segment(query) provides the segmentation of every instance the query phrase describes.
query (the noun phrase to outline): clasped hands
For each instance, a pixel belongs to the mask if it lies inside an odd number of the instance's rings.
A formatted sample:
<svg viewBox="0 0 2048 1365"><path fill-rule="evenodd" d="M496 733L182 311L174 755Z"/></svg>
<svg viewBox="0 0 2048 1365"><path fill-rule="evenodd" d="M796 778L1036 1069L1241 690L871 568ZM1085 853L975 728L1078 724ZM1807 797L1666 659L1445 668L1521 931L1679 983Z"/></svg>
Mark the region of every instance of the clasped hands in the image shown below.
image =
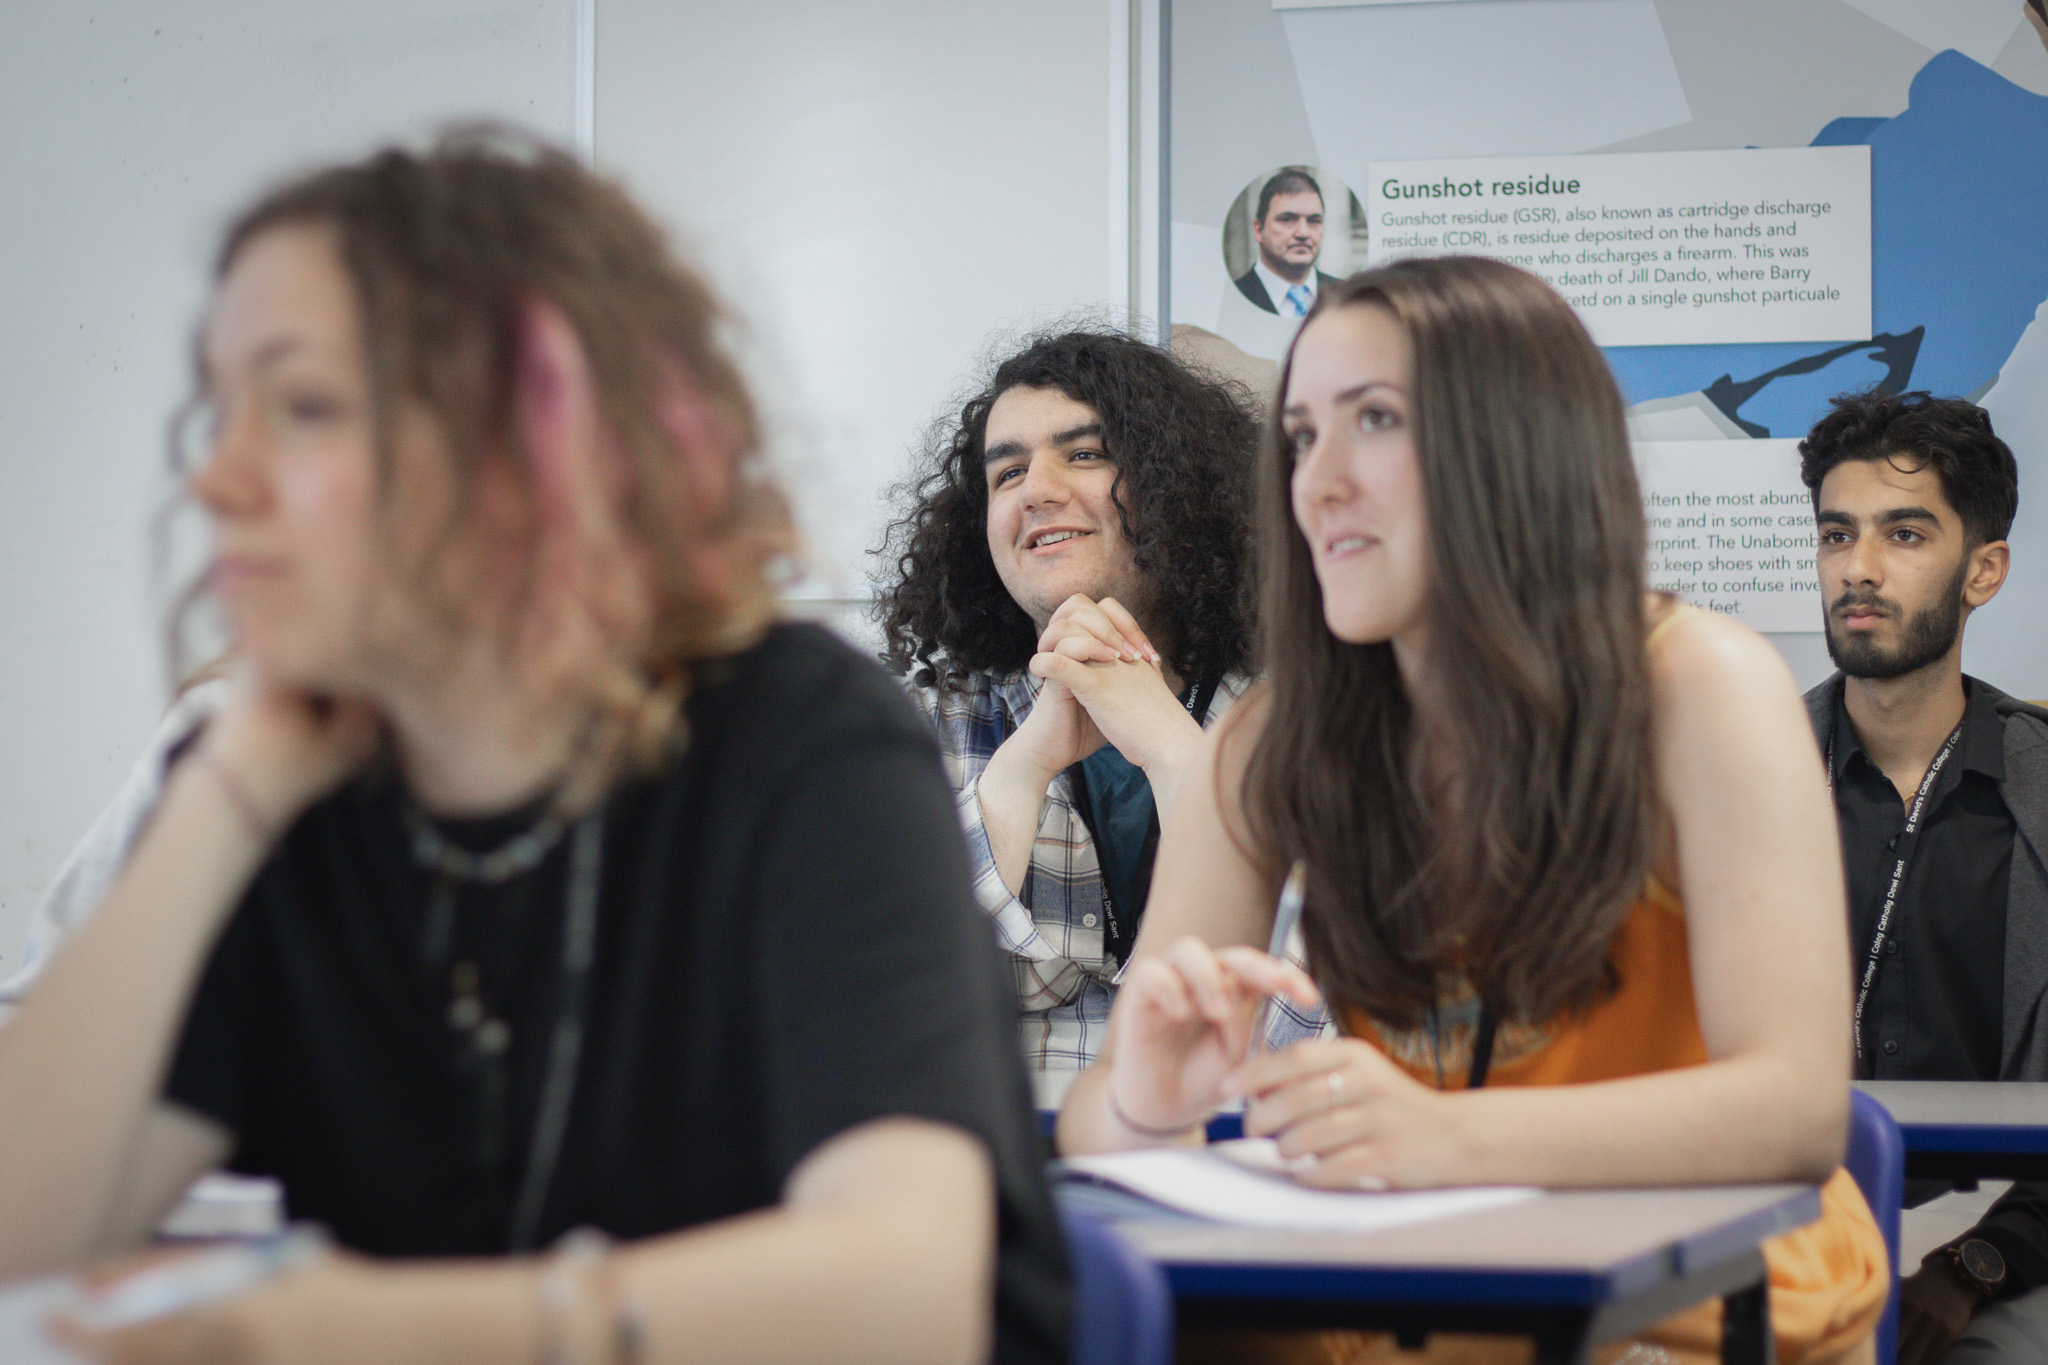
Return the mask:
<svg viewBox="0 0 2048 1365"><path fill-rule="evenodd" d="M1059 606L1042 632L1028 668L1045 682L1030 713L1013 738L1025 745L1039 770L1049 776L1086 757L1107 742L1147 774L1163 810L1165 792L1200 742L1201 730L1166 682L1162 657L1128 610L1112 598L1092 599L1077 593Z"/></svg>
<svg viewBox="0 0 2048 1365"><path fill-rule="evenodd" d="M1458 1098L1418 1083L1371 1044L1356 1038L1312 1038L1273 1052L1250 1052L1258 1004L1270 993L1312 1010L1322 999L1312 980L1296 966L1240 944L1216 949L1188 935L1159 955L1134 959L1119 992L1112 1023L1109 1098L1112 1111L1128 1123L1159 1131L1193 1128L1224 1103L1242 1098L1246 1135L1272 1137L1302 1183L1332 1189L1416 1188L1457 1182L1460 1151Z"/></svg>

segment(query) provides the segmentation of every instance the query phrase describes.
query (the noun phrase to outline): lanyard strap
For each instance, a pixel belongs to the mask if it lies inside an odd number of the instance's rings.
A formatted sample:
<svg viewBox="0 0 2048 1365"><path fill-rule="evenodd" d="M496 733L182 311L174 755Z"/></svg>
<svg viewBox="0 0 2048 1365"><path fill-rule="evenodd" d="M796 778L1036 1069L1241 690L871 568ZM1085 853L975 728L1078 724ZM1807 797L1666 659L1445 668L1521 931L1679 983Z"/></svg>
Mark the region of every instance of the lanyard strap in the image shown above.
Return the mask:
<svg viewBox="0 0 2048 1365"><path fill-rule="evenodd" d="M562 952L562 995L548 1049L547 1065L529 1153L513 1214L508 1250L518 1253L538 1246L541 1220L558 1165L581 1060L589 1003L589 980L593 963L602 873L603 825L601 808L595 808L578 823L572 842Z"/></svg>
<svg viewBox="0 0 2048 1365"><path fill-rule="evenodd" d="M1864 1055L1864 1017L1869 995L1880 967L1892 919L1922 827L1922 815L1937 778L1962 735L1965 719L1959 720L1925 772L1907 811L1904 825L1894 844L1897 858L1886 889L1859 982L1853 1016L1853 1037L1856 1059L1860 1066ZM1835 789L1834 736L1831 731L1826 754L1826 774L1831 796Z"/></svg>
<svg viewBox="0 0 2048 1365"><path fill-rule="evenodd" d="M512 1214L508 1250L521 1253L538 1245L540 1224L559 1163L584 1045L602 876L603 820L601 807L594 808L575 824L570 844L561 956L561 993L545 1055L545 1068L531 1142ZM415 852L437 874L421 951L428 966L439 967L452 947L455 880L493 885L539 865L547 847L521 865L493 864L495 875L480 872L435 855L443 843L421 816L415 824ZM502 1044L484 1055L481 1084L497 1096L481 1120L494 1128L502 1123L509 1061ZM495 1150L503 1135L493 1130L481 1138ZM549 847L567 825L562 822L548 839Z"/></svg>
<svg viewBox="0 0 2048 1365"><path fill-rule="evenodd" d="M1486 1083L1490 1070L1499 1021L1491 1006L1481 999L1471 1061L1468 1070L1467 1089L1481 1089Z"/></svg>

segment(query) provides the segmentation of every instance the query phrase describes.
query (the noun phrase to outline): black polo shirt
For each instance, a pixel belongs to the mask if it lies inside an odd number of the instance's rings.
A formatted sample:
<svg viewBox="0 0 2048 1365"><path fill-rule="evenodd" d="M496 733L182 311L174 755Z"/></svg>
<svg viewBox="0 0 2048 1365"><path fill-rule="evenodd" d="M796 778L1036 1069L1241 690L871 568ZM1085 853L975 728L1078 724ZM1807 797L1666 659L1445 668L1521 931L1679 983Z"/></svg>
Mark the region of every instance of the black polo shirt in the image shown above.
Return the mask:
<svg viewBox="0 0 2048 1365"><path fill-rule="evenodd" d="M1984 689L1965 677L1966 706L1962 736L1936 782L1864 1011L1859 1079L1998 1079L2000 1066L2007 889L2015 826L1998 788L2004 777L2003 724ZM1832 771L1848 886L1854 980L1860 986L1885 895L1897 862L1896 841L1904 827L1907 803L1858 741L1838 689L1833 730Z"/></svg>

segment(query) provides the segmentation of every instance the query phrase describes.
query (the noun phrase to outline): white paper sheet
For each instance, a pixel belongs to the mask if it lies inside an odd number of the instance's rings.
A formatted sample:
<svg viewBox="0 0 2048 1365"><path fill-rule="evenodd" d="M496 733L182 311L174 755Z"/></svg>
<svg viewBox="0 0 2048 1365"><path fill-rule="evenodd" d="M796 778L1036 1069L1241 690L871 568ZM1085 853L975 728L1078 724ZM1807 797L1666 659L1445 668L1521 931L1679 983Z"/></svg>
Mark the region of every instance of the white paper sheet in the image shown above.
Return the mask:
<svg viewBox="0 0 2048 1365"><path fill-rule="evenodd" d="M1318 1190L1301 1184L1288 1173L1271 1138L1251 1138L1199 1148L1155 1149L1067 1159L1059 1164L1060 1180L1108 1184L1171 1209L1214 1221L1252 1226L1314 1230L1374 1231L1521 1201L1541 1193L1534 1187L1477 1187L1404 1192L1349 1192Z"/></svg>
<svg viewBox="0 0 2048 1365"><path fill-rule="evenodd" d="M0 1361L10 1365L87 1365L83 1358L56 1343L44 1328L45 1320L59 1309L79 1303L75 1282L68 1277L52 1277L0 1285Z"/></svg>

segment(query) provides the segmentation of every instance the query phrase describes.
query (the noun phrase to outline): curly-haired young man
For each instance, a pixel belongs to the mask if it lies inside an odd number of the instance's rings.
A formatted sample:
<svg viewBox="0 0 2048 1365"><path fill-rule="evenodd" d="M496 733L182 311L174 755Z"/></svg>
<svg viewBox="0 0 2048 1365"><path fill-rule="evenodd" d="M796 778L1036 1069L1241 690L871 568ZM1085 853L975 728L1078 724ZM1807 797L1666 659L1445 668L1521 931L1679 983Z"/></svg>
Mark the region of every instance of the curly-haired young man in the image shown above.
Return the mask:
<svg viewBox="0 0 2048 1365"><path fill-rule="evenodd" d="M894 573L877 606L888 661L909 676L945 747L974 866L976 890L1016 968L1027 1058L1045 1078L1040 1097L1054 1103L1062 1081L1086 1066L1101 1043L1116 975L1135 938L1162 816L1204 725L1218 721L1244 688L1250 661L1248 502L1257 425L1237 393L1190 370L1165 351L1122 334L1075 331L1040 337L1001 363L958 413L934 429L905 515L891 527L884 552Z"/></svg>

